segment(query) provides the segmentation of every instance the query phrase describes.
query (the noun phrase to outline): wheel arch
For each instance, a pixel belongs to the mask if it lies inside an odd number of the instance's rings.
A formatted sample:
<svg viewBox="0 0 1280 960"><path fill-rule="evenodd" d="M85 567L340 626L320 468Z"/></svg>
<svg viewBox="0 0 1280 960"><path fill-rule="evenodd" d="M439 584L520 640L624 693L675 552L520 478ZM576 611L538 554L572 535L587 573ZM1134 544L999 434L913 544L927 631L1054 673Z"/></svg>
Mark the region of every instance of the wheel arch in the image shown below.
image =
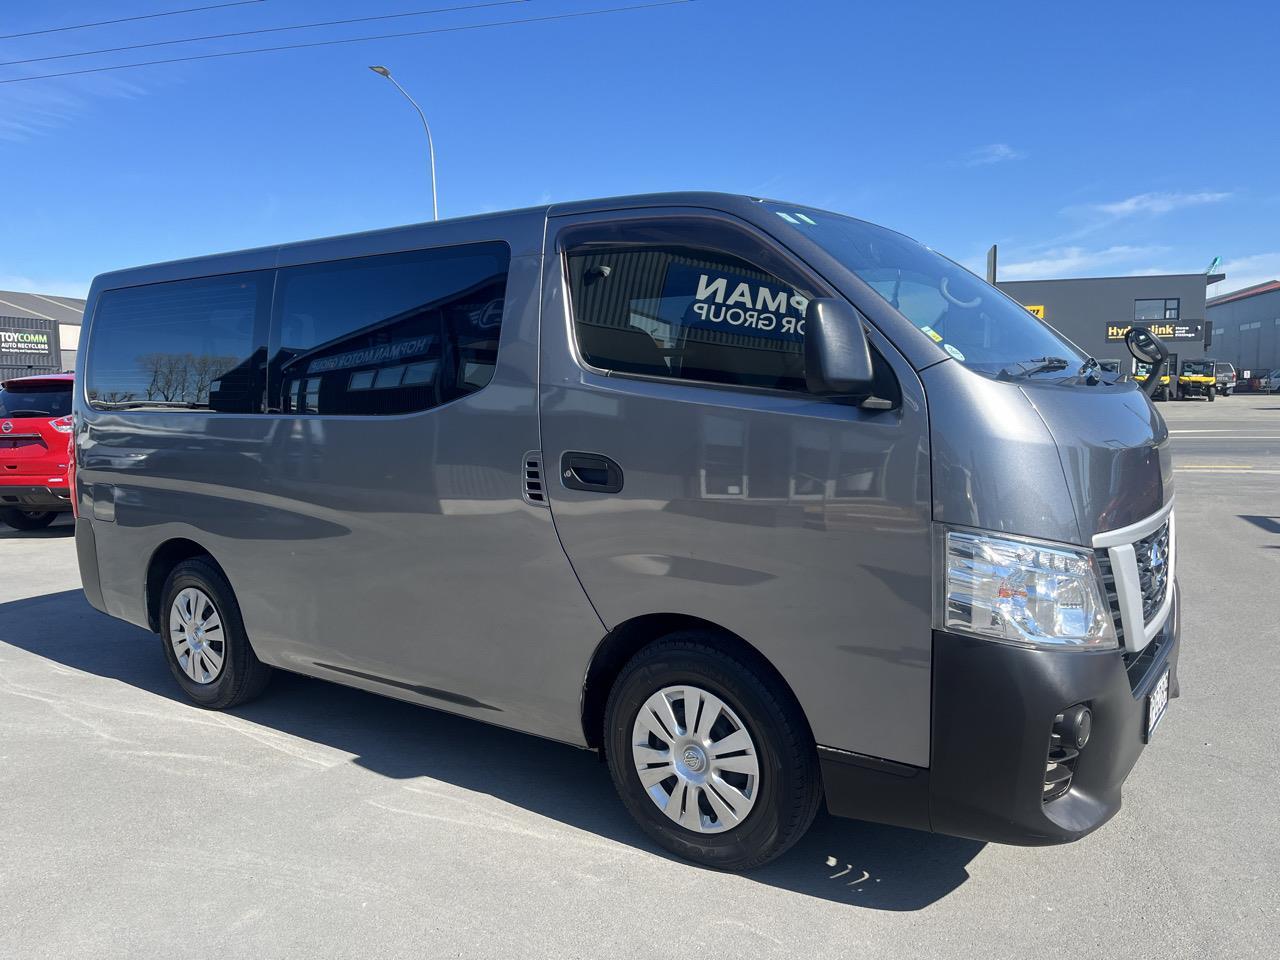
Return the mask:
<svg viewBox="0 0 1280 960"><path fill-rule="evenodd" d="M745 665L765 673L776 680L798 708L811 741L813 734L803 707L791 686L781 672L762 652L743 637L714 622L686 614L653 613L636 616L615 626L597 645L585 674L581 700L581 719L584 739L589 747L603 752L604 744L602 737L606 704L615 680L629 661L643 649L676 633L693 630L703 633L719 648L742 659Z"/></svg>
<svg viewBox="0 0 1280 960"><path fill-rule="evenodd" d="M171 538L158 546L153 552L147 566L145 578L144 597L148 625L153 632L158 632L160 627L160 607L164 585L173 569L181 562L196 557L203 557L213 564L225 578L226 572L207 548L189 538Z"/></svg>

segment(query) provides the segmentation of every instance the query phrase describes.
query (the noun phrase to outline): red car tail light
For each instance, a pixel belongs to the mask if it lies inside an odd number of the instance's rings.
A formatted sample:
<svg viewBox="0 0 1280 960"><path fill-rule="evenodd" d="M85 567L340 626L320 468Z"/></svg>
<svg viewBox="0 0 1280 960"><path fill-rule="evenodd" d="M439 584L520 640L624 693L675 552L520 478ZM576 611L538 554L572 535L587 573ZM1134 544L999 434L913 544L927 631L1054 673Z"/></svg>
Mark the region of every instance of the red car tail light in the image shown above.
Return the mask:
<svg viewBox="0 0 1280 960"><path fill-rule="evenodd" d="M72 416L68 415L54 420L49 421L49 425L54 429L62 433L70 434L74 428L74 420Z"/></svg>

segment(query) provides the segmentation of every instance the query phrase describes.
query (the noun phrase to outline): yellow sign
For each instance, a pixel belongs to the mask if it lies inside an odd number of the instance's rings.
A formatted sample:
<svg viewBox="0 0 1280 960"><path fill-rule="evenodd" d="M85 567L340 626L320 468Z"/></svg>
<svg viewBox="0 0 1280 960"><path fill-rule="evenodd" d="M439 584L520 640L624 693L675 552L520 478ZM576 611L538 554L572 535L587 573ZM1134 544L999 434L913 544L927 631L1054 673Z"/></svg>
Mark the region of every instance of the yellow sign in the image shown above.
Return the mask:
<svg viewBox="0 0 1280 960"><path fill-rule="evenodd" d="M1045 305L1025 305L1025 309L1038 318L1043 320L1045 317Z"/></svg>

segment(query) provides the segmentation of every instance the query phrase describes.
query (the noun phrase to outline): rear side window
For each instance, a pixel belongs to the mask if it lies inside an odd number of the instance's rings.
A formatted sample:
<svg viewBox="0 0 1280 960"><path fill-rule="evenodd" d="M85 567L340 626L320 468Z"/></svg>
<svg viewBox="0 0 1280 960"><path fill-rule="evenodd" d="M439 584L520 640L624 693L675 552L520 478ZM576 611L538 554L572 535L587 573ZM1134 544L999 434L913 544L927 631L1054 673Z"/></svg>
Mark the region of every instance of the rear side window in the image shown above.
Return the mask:
<svg viewBox="0 0 1280 960"><path fill-rule="evenodd" d="M11 384L0 388L0 418L43 417L61 417L71 414L72 391L70 382L48 382L42 383Z"/></svg>
<svg viewBox="0 0 1280 960"><path fill-rule="evenodd" d="M279 270L268 393L268 409L284 413L340 415L393 415L426 410L482 389L494 376L510 256L506 243L496 242L318 263Z"/></svg>
<svg viewBox="0 0 1280 960"><path fill-rule="evenodd" d="M172 408L244 413L260 411L263 387L262 370L265 357L265 324L271 296L272 272L264 271L154 284L103 292L94 315L86 376L87 396L95 409Z"/></svg>
<svg viewBox="0 0 1280 960"><path fill-rule="evenodd" d="M611 371L771 389L804 390L804 315L811 293L740 257L711 247L670 244L587 242L566 249L575 331L579 351L587 364Z"/></svg>

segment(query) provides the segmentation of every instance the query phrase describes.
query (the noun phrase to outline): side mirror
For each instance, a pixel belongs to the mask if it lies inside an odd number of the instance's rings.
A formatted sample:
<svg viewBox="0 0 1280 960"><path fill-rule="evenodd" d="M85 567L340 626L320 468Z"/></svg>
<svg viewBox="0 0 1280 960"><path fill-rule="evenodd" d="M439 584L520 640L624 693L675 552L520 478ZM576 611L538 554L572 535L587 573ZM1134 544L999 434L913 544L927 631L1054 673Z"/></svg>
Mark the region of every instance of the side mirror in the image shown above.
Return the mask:
<svg viewBox="0 0 1280 960"><path fill-rule="evenodd" d="M848 302L838 299L820 298L809 301L806 312L804 349L807 390L813 395L865 398L873 393L874 372L867 339L860 315Z"/></svg>
<svg viewBox="0 0 1280 960"><path fill-rule="evenodd" d="M1125 336L1125 343L1133 357L1143 363L1150 364L1151 368L1141 388L1150 398L1159 387L1165 364L1169 355L1168 349L1161 339L1145 327L1132 326Z"/></svg>

